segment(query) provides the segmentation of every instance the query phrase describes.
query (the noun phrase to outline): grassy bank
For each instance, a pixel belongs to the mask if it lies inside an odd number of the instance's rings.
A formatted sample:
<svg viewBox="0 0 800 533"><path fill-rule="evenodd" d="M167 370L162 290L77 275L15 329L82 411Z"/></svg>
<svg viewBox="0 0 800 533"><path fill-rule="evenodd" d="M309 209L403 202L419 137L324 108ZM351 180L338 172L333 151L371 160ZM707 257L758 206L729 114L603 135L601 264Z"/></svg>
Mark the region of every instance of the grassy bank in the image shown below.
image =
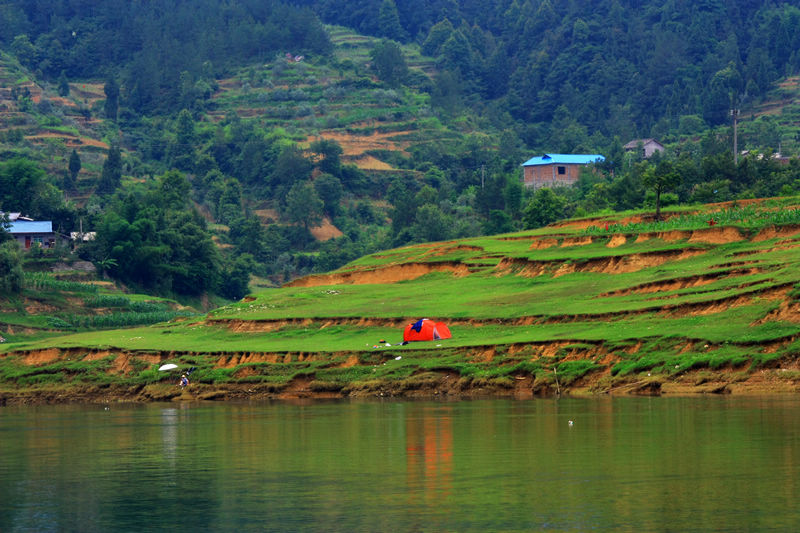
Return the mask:
<svg viewBox="0 0 800 533"><path fill-rule="evenodd" d="M206 394L225 386L277 396L299 391L314 395L407 394L544 393L566 390L617 391L636 383L632 390L658 391L676 384L705 391L712 382L720 391L739 387L792 388L797 378L800 324L800 223L795 219L797 199L775 199L746 206L703 206L671 213L666 221L652 222L645 213L630 213L614 218L576 220L535 231L407 247L367 256L331 273L296 280L288 287L263 291L199 317L185 317L146 327L83 332L6 344L0 362L0 381L7 398L21 390L79 386L123 387L139 397L146 388L174 383L174 377L155 370L163 362L175 362L183 368L195 367L194 386L207 388ZM424 316L450 323L452 339L399 346L405 324Z"/></svg>

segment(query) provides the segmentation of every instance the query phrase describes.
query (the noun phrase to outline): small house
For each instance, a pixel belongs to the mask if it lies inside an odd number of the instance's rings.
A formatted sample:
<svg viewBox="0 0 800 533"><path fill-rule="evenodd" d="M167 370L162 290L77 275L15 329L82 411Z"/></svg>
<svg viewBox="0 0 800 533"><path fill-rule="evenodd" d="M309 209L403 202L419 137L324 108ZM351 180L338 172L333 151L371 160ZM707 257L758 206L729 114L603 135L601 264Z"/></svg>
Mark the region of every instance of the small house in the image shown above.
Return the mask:
<svg viewBox="0 0 800 533"><path fill-rule="evenodd" d="M645 158L649 158L656 152L662 152L666 149L661 143L656 140L651 138L645 139L636 139L629 142L623 146L624 150L628 152L634 152L641 149L641 156Z"/></svg>
<svg viewBox="0 0 800 533"><path fill-rule="evenodd" d="M52 231L52 221L38 221L24 220L19 218L10 222L7 228L12 237L26 249L30 249L34 245L38 245L44 248L51 248L55 247L57 238L56 233Z"/></svg>
<svg viewBox="0 0 800 533"><path fill-rule="evenodd" d="M544 187L571 186L578 181L580 169L589 165L606 160L602 155L594 154L546 154L542 156L534 157L523 163L523 185L536 189Z"/></svg>

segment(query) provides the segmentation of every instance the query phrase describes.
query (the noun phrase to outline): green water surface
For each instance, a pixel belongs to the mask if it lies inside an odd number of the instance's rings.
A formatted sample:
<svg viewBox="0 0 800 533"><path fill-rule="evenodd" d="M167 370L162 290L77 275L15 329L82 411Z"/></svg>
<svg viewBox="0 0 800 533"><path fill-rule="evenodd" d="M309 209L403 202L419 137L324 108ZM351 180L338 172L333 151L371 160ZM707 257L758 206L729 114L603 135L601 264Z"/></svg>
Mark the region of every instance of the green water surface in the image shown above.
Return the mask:
<svg viewBox="0 0 800 533"><path fill-rule="evenodd" d="M344 402L75 406L0 408L0 531L674 531L800 531L800 398L782 397L618 398L515 401L493 400L451 402Z"/></svg>

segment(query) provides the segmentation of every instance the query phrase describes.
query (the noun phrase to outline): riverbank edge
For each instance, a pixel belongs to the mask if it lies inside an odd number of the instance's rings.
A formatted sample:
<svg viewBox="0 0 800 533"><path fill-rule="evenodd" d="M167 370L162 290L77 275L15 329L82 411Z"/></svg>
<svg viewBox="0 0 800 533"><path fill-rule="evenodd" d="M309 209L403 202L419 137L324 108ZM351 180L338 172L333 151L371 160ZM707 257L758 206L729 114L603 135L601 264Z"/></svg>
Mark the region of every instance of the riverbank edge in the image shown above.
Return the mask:
<svg viewBox="0 0 800 533"><path fill-rule="evenodd" d="M245 383L193 383L186 387L164 383L131 386L122 384L97 385L85 384L0 389L0 406L72 404L92 404L227 401L313 400L366 399L372 398L430 400L464 400L482 398L496 398L525 399L565 397L598 398L613 396L649 396L734 395L741 396L784 395L800 393L800 383L793 379L783 379L778 372L760 371L744 379L740 376L732 381L729 373L721 372L711 375L706 371L682 374L678 379L667 380L662 376L649 376L644 379L617 380L612 382L595 379L586 379L566 387L535 383L533 379L517 379L513 386L462 383L449 374L443 374L436 380L428 380L423 384L410 387L408 383L396 381L383 381L348 385L337 390L332 384L321 385L310 380L296 380L279 389L269 385Z"/></svg>

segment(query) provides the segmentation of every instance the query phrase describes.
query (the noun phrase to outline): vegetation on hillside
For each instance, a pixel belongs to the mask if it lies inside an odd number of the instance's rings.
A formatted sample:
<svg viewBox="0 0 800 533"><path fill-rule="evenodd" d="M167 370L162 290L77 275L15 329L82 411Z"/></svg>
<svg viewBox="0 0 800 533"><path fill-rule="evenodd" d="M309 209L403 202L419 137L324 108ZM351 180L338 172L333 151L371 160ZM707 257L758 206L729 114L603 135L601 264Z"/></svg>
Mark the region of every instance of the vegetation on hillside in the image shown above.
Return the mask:
<svg viewBox="0 0 800 533"><path fill-rule="evenodd" d="M307 394L356 395L360 394L457 393L473 390L545 392L577 387L609 392L625 387L653 392L678 383L697 388L710 381L716 391L744 386L752 380L791 385L797 381L799 256L800 217L796 198L737 205L666 209L664 220L654 221L644 212L574 220L537 230L398 248L364 257L333 272L299 279L289 287L267 291L218 309L199 320L183 320L142 328L84 333L7 345L1 367L8 391L111 383L147 398L157 386L167 397L180 394L168 375L155 371L158 365L168 361L198 368L193 376L201 395L227 387L236 394L280 394L302 385ZM453 338L398 346L405 325L423 316L447 322Z"/></svg>
<svg viewBox="0 0 800 533"><path fill-rule="evenodd" d="M792 75L797 72L798 8L791 3L761 6L719 1L685 5L609 1L601 3L386 1L233 2L162 0L139 5L123 2L13 2L0 10L0 76L8 90L0 94L0 199L0 209L53 220L59 231L98 230L98 240L76 251L122 283L144 290L189 297L208 291L236 300L247 294L251 277L275 285L307 273L331 270L368 253L406 244L469 237L540 227L563 218L646 207L659 211L669 205L795 194L800 188L797 163L771 157L775 149L793 154L797 146ZM606 162L585 173L575 188L531 192L519 184L519 164L535 151L604 153ZM658 136L669 148L664 155L648 161L621 148L632 137ZM751 151L733 162L729 108L741 108L740 146ZM166 182L180 183L182 201L166 206L159 197ZM24 178L32 187L9 187Z"/></svg>

